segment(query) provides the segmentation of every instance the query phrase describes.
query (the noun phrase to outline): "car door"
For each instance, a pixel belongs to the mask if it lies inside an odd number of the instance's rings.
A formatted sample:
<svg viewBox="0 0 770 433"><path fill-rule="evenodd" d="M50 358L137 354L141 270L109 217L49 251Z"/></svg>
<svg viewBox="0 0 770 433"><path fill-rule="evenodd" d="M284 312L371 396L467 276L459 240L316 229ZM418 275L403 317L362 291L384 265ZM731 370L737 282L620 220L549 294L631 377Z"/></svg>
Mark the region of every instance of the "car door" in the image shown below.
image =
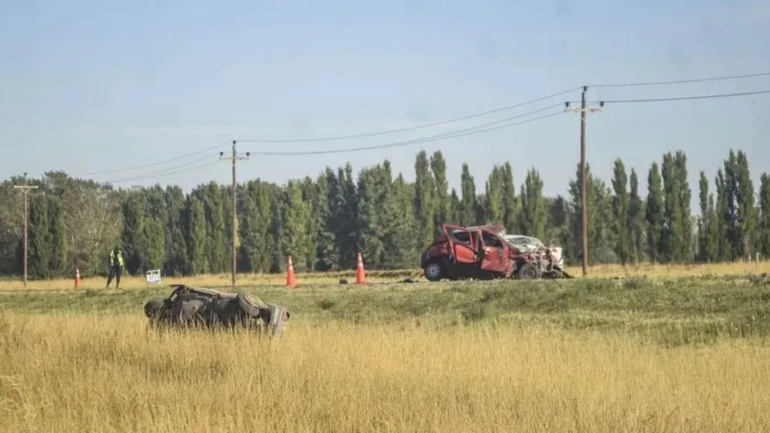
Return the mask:
<svg viewBox="0 0 770 433"><path fill-rule="evenodd" d="M479 258L479 254L473 244L473 237L470 231L466 227L444 224L443 229L444 233L447 237L454 263L472 264L478 262Z"/></svg>
<svg viewBox="0 0 770 433"><path fill-rule="evenodd" d="M506 273L508 269L509 263L507 259L507 251L505 243L500 238L490 231L482 230L483 250L483 258L481 264L481 269L491 272L499 272Z"/></svg>

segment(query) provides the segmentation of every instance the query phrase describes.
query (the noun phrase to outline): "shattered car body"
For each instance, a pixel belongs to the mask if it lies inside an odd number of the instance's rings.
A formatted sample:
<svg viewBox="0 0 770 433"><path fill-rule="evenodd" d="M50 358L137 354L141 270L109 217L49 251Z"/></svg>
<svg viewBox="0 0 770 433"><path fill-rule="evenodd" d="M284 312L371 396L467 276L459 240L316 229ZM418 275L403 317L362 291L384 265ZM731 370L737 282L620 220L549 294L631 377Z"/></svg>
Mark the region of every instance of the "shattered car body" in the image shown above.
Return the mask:
<svg viewBox="0 0 770 433"><path fill-rule="evenodd" d="M276 304L263 302L258 299L253 299L241 293L231 293L181 284L172 286L174 289L168 298L158 298L148 301L144 307L145 314L153 326L200 326L206 328L242 328L254 330L273 336L282 335L290 318L290 313L283 307Z"/></svg>
<svg viewBox="0 0 770 433"><path fill-rule="evenodd" d="M542 277L547 278L573 278L564 269L563 247L547 247L538 239L530 236L514 234L503 234L502 236L507 243L511 246L513 252L513 256L519 259L515 261L520 269L526 267L525 271L531 277L538 278Z"/></svg>
<svg viewBox="0 0 770 433"><path fill-rule="evenodd" d="M563 259L561 255L561 248L548 249L538 239L527 236L506 234L504 227L500 225L463 226L447 224L442 224L442 232L421 255L421 265L425 276L430 282L445 279L455 280L468 278L483 279L512 278L530 279L535 278L548 278L571 277L563 271Z"/></svg>
<svg viewBox="0 0 770 433"><path fill-rule="evenodd" d="M513 247L517 249L521 253L534 253L543 252L547 249L553 257L557 265L562 268L564 264L563 251L562 247L556 247L546 248L542 241L536 238L530 236L514 234L504 234L502 237Z"/></svg>

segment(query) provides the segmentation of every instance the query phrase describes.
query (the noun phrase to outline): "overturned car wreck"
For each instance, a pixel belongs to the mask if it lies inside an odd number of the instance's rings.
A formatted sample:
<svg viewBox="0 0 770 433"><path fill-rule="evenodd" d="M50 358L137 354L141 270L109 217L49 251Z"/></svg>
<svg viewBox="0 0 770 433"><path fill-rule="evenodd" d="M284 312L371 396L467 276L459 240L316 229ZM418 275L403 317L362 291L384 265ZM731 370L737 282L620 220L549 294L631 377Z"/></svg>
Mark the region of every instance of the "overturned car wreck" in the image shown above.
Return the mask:
<svg viewBox="0 0 770 433"><path fill-rule="evenodd" d="M188 327L199 327L211 329L224 328L230 329L237 328L255 330L273 337L282 334L290 318L290 313L282 306L253 299L241 293L231 293L181 284L172 286L174 289L168 298L158 298L148 301L144 307L144 311L152 326Z"/></svg>

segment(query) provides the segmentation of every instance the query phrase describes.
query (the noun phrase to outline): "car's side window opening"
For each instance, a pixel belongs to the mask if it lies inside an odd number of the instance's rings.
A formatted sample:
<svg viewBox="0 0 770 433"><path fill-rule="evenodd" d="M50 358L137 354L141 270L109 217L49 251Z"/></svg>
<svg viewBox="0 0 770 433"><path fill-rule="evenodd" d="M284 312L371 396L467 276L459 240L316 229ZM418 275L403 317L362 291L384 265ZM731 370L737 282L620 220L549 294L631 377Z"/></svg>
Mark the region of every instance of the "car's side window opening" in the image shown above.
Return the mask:
<svg viewBox="0 0 770 433"><path fill-rule="evenodd" d="M460 230L456 230L451 233L452 240L456 242L464 244L468 246L470 246L471 245L469 232Z"/></svg>
<svg viewBox="0 0 770 433"><path fill-rule="evenodd" d="M489 232L483 232L483 240L485 245L497 248L502 248L503 246L502 241L491 233Z"/></svg>

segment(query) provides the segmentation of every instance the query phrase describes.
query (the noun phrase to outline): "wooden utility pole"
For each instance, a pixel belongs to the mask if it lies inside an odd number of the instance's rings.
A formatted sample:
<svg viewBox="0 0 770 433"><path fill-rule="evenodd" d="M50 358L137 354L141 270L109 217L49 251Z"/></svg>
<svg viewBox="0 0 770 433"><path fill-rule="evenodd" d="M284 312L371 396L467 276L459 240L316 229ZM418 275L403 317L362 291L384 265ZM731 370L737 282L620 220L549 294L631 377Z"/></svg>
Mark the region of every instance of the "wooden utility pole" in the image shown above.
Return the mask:
<svg viewBox="0 0 770 433"><path fill-rule="evenodd" d="M578 110L569 108L569 102L565 102L565 111L580 112L581 123L580 124L580 161L581 183L581 218L582 258L582 270L583 276L587 276L588 272L588 246L587 223L587 184L586 173L585 140L586 112L600 112L603 110L604 102L600 102L600 108L587 109L586 102L586 98L587 86L583 86L581 97L581 106Z"/></svg>
<svg viewBox="0 0 770 433"><path fill-rule="evenodd" d="M28 265L28 212L27 210L28 206L28 194L30 190L38 189L38 186L26 184L26 180L24 185L16 185L14 182L13 188L21 191L23 196L23 229L24 233L23 238L23 284L26 289L27 285ZM23 176L26 178L26 172Z"/></svg>
<svg viewBox="0 0 770 433"><path fill-rule="evenodd" d="M220 159L230 159L232 164L232 253L232 268L231 272L232 284L232 288L235 289L236 285L237 259L236 243L237 237L237 197L236 192L237 188L236 171L236 161L248 159L250 153L246 151L246 156L238 156L236 149L236 140L232 140L232 156L224 157L224 152L220 152Z"/></svg>

